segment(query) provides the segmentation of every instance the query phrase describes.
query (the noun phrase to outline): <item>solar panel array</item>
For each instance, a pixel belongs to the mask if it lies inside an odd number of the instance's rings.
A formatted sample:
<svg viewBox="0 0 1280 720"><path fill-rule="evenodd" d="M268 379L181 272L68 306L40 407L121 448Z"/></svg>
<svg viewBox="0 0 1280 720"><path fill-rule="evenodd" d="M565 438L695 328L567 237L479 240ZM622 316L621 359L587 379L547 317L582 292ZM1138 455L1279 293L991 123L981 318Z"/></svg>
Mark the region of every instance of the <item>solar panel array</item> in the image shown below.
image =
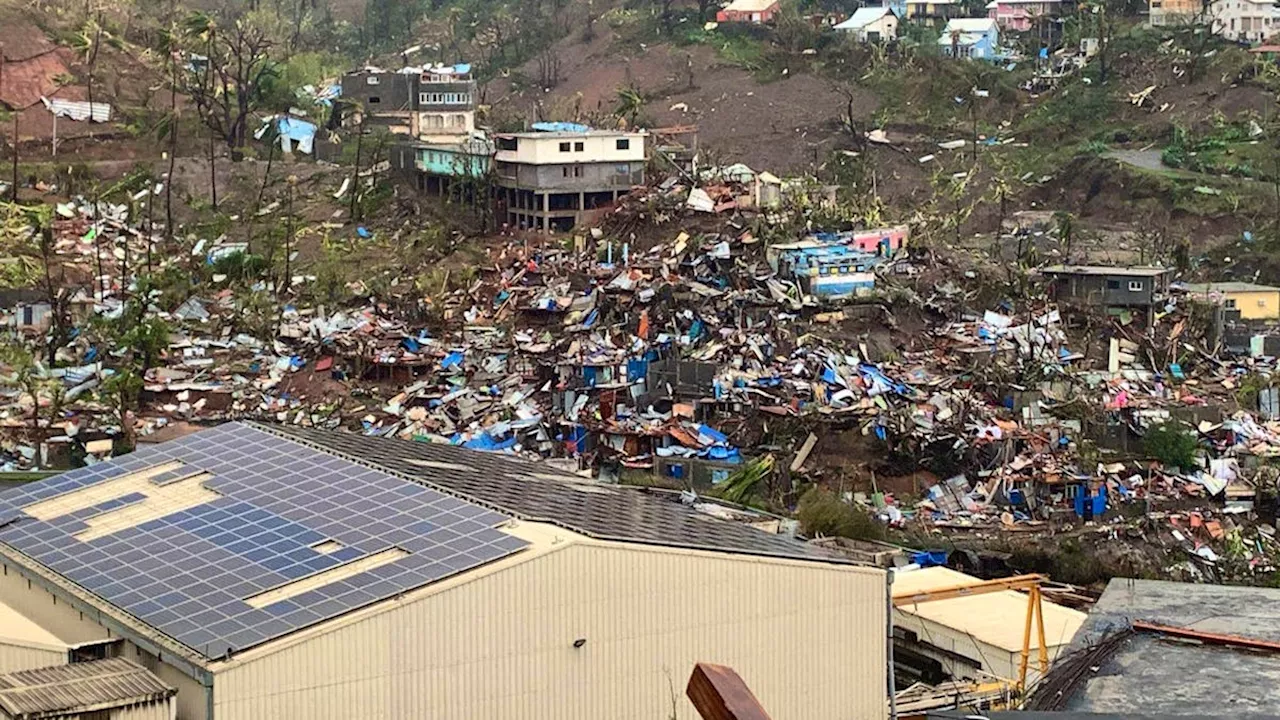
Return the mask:
<svg viewBox="0 0 1280 720"><path fill-rule="evenodd" d="M247 425L232 423L96 465L0 493L0 541L31 557L107 601L209 658L221 657L229 649L243 649L509 555L528 544L495 528L509 517L409 481L334 456ZM183 468L150 479L157 488L203 471L214 475L202 485L221 497L87 541L74 537L88 528L86 520L147 501L146 493L131 493L43 521L24 514L21 508L171 461L180 460ZM392 548L408 551L408 556L258 609L245 601L260 593Z"/></svg>

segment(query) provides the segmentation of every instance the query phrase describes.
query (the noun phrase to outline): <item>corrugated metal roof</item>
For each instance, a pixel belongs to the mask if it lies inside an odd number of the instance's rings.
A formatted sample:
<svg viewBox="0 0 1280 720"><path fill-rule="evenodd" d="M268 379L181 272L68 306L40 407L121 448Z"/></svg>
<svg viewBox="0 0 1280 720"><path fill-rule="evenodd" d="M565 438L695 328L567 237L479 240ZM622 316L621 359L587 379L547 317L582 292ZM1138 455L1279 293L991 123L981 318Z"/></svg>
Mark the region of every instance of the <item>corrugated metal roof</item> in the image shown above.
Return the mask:
<svg viewBox="0 0 1280 720"><path fill-rule="evenodd" d="M151 672L124 657L103 660L29 670L0 675L0 710L15 720L33 720L99 709L106 709L165 699L178 692L162 682Z"/></svg>
<svg viewBox="0 0 1280 720"><path fill-rule="evenodd" d="M541 465L506 456L450 446L283 425L255 425L270 432L309 443L324 451L398 474L529 521L548 522L599 539L841 563L824 550L790 537L766 533L756 528L700 513L676 500L633 487L584 484L582 479ZM466 472L440 470L440 463L468 467Z"/></svg>
<svg viewBox="0 0 1280 720"><path fill-rule="evenodd" d="M976 640L1012 653L1021 650L1028 602L1027 595L1013 590L925 602L895 608L898 612L918 617L958 631ZM892 588L895 595L916 593L948 587L981 583L980 579L943 567L931 567L918 570L895 573ZM1046 641L1050 649L1068 644L1087 618L1084 613L1044 600L1042 604Z"/></svg>

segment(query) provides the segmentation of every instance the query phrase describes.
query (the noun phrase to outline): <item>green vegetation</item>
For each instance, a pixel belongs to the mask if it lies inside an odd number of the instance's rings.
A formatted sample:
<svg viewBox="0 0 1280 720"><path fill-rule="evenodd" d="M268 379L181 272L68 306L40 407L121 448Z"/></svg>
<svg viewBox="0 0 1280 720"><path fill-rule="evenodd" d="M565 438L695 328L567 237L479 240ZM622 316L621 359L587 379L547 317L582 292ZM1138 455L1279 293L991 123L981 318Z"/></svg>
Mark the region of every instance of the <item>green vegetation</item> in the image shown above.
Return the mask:
<svg viewBox="0 0 1280 720"><path fill-rule="evenodd" d="M799 504L797 515L803 533L810 537L820 536L872 540L883 540L885 536L885 528L865 511L841 500L835 493L827 489L815 486L805 493Z"/></svg>
<svg viewBox="0 0 1280 720"><path fill-rule="evenodd" d="M1213 119L1208 130L1198 133L1179 126L1174 126L1172 142L1161 152L1164 165L1200 173L1269 180L1276 178L1275 153L1273 148L1258 139L1263 136L1263 130L1256 120L1246 115L1230 121L1218 113Z"/></svg>
<svg viewBox="0 0 1280 720"><path fill-rule="evenodd" d="M1195 436L1180 426L1171 422L1150 427L1143 436L1143 448L1146 455L1160 462L1167 467L1190 468L1195 466L1198 443Z"/></svg>

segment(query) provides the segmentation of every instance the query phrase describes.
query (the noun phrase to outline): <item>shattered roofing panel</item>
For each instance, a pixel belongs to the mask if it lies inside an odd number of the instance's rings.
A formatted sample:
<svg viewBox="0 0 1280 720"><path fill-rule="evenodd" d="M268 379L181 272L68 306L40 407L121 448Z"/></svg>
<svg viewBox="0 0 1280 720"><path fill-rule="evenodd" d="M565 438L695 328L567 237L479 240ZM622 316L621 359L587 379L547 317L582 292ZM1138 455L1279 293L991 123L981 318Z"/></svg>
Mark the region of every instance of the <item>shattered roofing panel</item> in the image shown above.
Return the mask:
<svg viewBox="0 0 1280 720"><path fill-rule="evenodd" d="M5 81L8 82L9 62L18 62L51 52L59 48L39 28L31 23L13 16L13 12L0 12L0 41L3 45L3 55L7 62L4 70L6 75Z"/></svg>
<svg viewBox="0 0 1280 720"><path fill-rule="evenodd" d="M253 646L521 551L528 543L497 528L510 518L491 510L241 423L230 423L105 462L0 492L0 545L11 547L112 605L210 659Z"/></svg>
<svg viewBox="0 0 1280 720"><path fill-rule="evenodd" d="M54 78L70 73L57 53L47 53L22 61L5 63L3 85L0 89L0 101L12 109L24 109L40 103L42 97L55 93L60 88Z"/></svg>
<svg viewBox="0 0 1280 720"><path fill-rule="evenodd" d="M365 436L341 432L275 425L260 426L287 437L297 438L352 459L418 479L430 485L527 520L547 522L596 538L660 545L802 559L834 561L824 551L792 538L769 534L752 527L702 514L670 499L637 488L598 485L550 468L501 455L473 451L453 446Z"/></svg>
<svg viewBox="0 0 1280 720"><path fill-rule="evenodd" d="M164 683L151 672L127 659L113 658L109 659L21 671L0 675L0 710L8 717L41 716L45 714L70 714L84 710L113 708L171 697L177 691Z"/></svg>

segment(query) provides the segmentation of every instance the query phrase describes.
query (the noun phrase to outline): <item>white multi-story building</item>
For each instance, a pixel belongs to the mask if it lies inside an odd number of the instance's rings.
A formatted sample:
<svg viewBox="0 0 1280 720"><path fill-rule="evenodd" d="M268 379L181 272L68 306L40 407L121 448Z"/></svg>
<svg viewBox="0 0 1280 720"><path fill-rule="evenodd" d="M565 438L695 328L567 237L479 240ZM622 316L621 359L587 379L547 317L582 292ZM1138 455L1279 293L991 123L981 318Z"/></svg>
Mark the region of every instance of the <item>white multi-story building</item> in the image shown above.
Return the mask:
<svg viewBox="0 0 1280 720"><path fill-rule="evenodd" d="M1206 9L1201 0L1149 0L1149 24L1156 27L1201 24L1209 27L1214 34L1229 40L1250 43L1262 42L1280 30L1280 10L1269 0L1216 0Z"/></svg>
<svg viewBox="0 0 1280 720"><path fill-rule="evenodd" d="M646 133L642 131L596 130L569 123L534 124L534 131L497 135L495 165L497 182L503 189L499 197L509 224L535 230L567 230L581 220L584 212L607 207L633 187L644 183Z"/></svg>

